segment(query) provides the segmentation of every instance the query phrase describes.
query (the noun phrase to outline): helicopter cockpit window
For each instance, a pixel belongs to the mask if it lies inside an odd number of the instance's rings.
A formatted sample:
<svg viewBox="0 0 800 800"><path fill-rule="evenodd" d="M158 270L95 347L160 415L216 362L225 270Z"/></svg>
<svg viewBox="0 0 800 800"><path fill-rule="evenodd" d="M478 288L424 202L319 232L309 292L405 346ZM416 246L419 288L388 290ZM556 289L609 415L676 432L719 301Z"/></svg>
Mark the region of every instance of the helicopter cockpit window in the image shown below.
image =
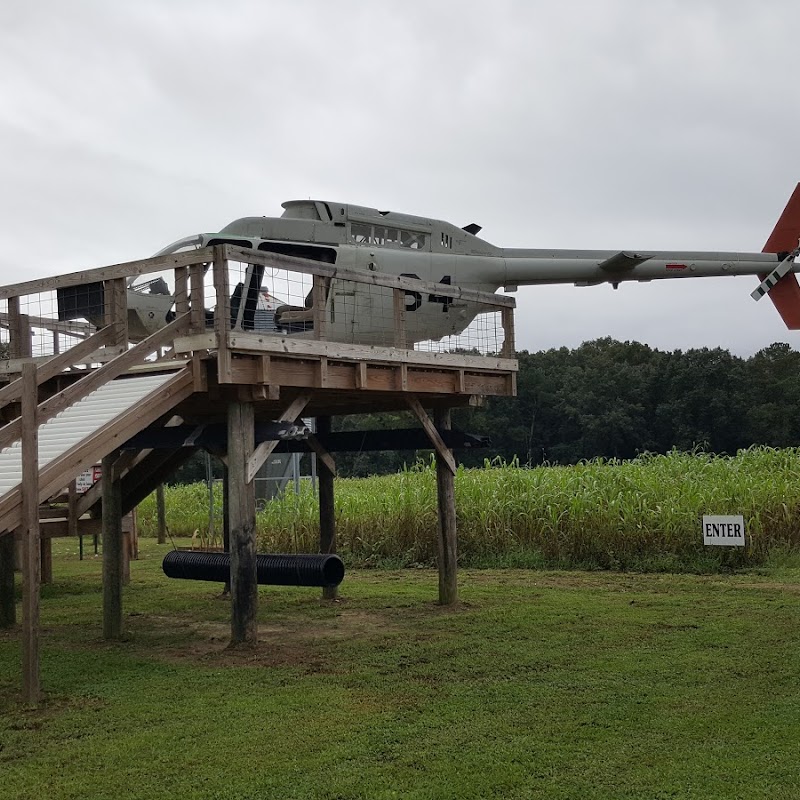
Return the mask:
<svg viewBox="0 0 800 800"><path fill-rule="evenodd" d="M356 244L384 247L418 249L423 249L426 244L426 235L422 233L411 232L400 229L378 225L374 226L360 223L351 223L351 239Z"/></svg>
<svg viewBox="0 0 800 800"><path fill-rule="evenodd" d="M426 242L426 238L425 234L404 231L400 231L401 237L401 246L412 249L424 249Z"/></svg>
<svg viewBox="0 0 800 800"><path fill-rule="evenodd" d="M363 244L367 245L371 243L372 228L368 225L353 223L351 226L351 238L355 244Z"/></svg>

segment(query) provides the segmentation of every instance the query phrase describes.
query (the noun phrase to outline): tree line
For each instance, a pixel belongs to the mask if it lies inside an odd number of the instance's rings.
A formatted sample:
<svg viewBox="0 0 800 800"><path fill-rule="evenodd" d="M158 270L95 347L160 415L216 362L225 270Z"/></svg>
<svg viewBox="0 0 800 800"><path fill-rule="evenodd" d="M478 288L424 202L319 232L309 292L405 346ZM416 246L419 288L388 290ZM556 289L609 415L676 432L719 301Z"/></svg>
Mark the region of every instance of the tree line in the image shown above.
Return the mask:
<svg viewBox="0 0 800 800"><path fill-rule="evenodd" d="M566 347L537 352L519 351L518 395L513 398L488 398L483 408L453 410L453 424L462 430L490 438L489 448L458 451L457 458L467 466L480 466L488 459L517 460L522 464L569 464L598 457L628 459L644 452L665 453L675 448L686 452L698 448L718 454L730 454L755 444L777 447L800 446L800 354L784 343L775 343L746 359L719 348L661 351L644 344L601 338L572 349ZM346 477L393 473L430 456L430 451L335 453L338 474ZM336 417L333 422L333 430L420 427L415 417L407 412ZM205 479L205 466L202 456L193 458L173 477L173 483ZM308 472L308 456L304 456L304 472Z"/></svg>
<svg viewBox="0 0 800 800"><path fill-rule="evenodd" d="M517 459L524 464L568 464L595 457L629 459L643 452L665 453L672 449L687 450L698 448L723 455L756 444L780 447L800 445L800 354L784 343L775 343L746 359L721 348L662 351L640 343L601 338L572 349L562 348L538 352L519 351L518 395L514 398L489 398L484 408L453 411L454 425L467 431L488 436L493 444L488 449L458 452L460 461L468 466L480 465L488 458ZM338 454L337 464L341 474L366 475L393 471L416 459L415 452ZM405 414L340 418L338 429L415 426L412 416Z"/></svg>

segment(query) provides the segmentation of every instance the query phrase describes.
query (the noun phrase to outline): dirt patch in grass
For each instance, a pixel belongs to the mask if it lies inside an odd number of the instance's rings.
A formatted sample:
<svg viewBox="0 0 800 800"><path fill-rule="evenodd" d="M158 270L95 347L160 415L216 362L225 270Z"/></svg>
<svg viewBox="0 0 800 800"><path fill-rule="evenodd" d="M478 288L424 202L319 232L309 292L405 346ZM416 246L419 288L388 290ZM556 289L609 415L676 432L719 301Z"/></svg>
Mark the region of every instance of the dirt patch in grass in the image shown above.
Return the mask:
<svg viewBox="0 0 800 800"><path fill-rule="evenodd" d="M230 647L230 622L208 621L192 622L185 626L173 618L154 615L140 615L135 623L137 629L183 630L184 640L176 645L174 638L168 643L148 647L147 654L175 663L196 663L200 665L219 667L230 666L285 667L298 668L307 673L333 671L329 655L332 643L346 639L382 638L399 629L397 623L389 615L379 611L340 607L335 616L325 620L311 620L306 617L281 618L259 623L259 642L254 646Z"/></svg>

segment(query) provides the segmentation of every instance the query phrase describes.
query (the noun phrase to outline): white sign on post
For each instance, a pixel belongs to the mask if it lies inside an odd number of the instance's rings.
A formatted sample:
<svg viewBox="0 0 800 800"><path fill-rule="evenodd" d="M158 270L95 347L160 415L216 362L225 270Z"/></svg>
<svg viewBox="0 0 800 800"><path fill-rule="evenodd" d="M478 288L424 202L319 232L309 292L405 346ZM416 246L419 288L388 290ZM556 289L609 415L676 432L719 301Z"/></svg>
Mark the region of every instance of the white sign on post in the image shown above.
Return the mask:
<svg viewBox="0 0 800 800"><path fill-rule="evenodd" d="M96 465L81 473L76 480L76 492L82 494L89 490L95 482L97 482L101 477L101 465Z"/></svg>
<svg viewBox="0 0 800 800"><path fill-rule="evenodd" d="M717 546L731 546L742 547L746 546L744 521L742 515L704 515L702 524L704 545Z"/></svg>

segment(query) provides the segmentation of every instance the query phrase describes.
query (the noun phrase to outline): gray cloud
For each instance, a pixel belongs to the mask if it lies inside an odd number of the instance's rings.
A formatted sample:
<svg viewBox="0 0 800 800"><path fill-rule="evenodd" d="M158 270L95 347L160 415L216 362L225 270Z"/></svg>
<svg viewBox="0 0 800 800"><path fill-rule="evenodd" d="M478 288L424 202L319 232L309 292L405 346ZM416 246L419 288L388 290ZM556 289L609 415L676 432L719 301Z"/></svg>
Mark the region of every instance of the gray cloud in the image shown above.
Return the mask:
<svg viewBox="0 0 800 800"><path fill-rule="evenodd" d="M788 1L607 0L603 2L322 2L71 2L6 0L0 9L0 183L1 281L141 257L184 234L217 229L239 215L279 213L283 199L317 196L484 225L488 240L506 246L759 250L799 175L794 37L800 26L800 7ZM535 349L606 335L643 340L660 347L725 346L747 354L777 339L797 343L765 301L756 305L748 297L753 281L719 279L620 287L521 289L519 346Z"/></svg>

